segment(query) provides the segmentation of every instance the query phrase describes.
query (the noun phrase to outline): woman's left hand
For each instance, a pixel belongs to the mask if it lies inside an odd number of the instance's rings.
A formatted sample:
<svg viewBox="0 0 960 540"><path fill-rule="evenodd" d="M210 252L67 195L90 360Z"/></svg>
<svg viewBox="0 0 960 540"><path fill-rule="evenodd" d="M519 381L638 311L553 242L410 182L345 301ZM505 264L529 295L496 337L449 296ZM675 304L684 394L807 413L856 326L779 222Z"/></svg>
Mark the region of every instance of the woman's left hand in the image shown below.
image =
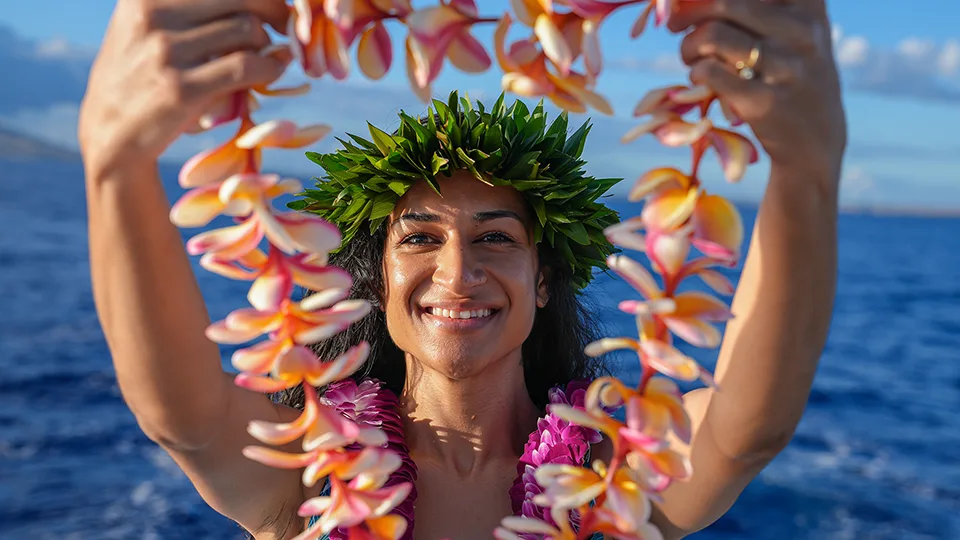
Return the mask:
<svg viewBox="0 0 960 540"><path fill-rule="evenodd" d="M677 9L668 23L668 28L676 33L694 27L684 39L681 48L682 60L691 67L691 82L708 86L748 124L775 166L828 177L829 182L836 183L846 144L846 124L837 69L833 54L831 31L824 0L679 0ZM756 61L752 78L736 66L739 61L749 65L752 51Z"/></svg>

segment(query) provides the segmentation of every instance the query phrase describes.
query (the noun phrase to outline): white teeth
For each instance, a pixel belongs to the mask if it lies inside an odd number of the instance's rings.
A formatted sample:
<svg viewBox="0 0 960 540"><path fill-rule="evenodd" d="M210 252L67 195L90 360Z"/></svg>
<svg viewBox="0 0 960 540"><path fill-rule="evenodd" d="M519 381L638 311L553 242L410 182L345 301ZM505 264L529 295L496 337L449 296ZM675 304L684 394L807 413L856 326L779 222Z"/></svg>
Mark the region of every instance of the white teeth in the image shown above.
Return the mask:
<svg viewBox="0 0 960 540"><path fill-rule="evenodd" d="M491 315L492 310L488 309L464 311L451 310L431 307L426 309L427 312L433 315L453 319L466 319L487 317Z"/></svg>

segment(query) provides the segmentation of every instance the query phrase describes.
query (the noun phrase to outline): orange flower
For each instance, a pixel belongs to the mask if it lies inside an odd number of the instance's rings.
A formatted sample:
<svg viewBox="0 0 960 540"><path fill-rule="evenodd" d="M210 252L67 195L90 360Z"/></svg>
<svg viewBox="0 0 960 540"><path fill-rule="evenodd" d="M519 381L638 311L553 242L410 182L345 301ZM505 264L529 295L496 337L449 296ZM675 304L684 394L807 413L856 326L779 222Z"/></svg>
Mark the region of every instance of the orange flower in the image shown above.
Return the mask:
<svg viewBox="0 0 960 540"><path fill-rule="evenodd" d="M708 321L722 322L732 318L732 314L724 303L706 293L695 291L687 291L668 296L661 290L652 276L642 265L623 255L613 255L608 258L608 266L644 296L645 301L622 301L619 306L622 311L632 314L641 319L642 329L642 338L652 338L648 322L663 323L669 330L694 346L708 348L719 346L720 334Z"/></svg>
<svg viewBox="0 0 960 540"><path fill-rule="evenodd" d="M688 234L694 246L710 258L733 262L738 260L745 233L739 211L727 200L719 195L707 194L701 187L699 181L673 168L659 168L649 172L637 180L627 197L632 201L647 199L640 217L625 221L610 227L606 234L611 241L633 249L654 253L649 243L659 241L662 235L681 236ZM635 231L644 228L654 233L654 238L641 241ZM676 268L684 261L673 259L671 264Z"/></svg>
<svg viewBox="0 0 960 540"><path fill-rule="evenodd" d="M217 258L215 254L207 254L200 258L200 265L207 270L232 279L254 281L248 298L263 299L277 299L290 297L295 283L312 291L324 291L328 289L349 289L352 283L349 273L335 266L327 266L327 258L325 253L315 254L301 253L289 256L271 245L269 257L257 248L235 260L225 260ZM254 300L260 305L273 305L273 300Z"/></svg>
<svg viewBox="0 0 960 540"><path fill-rule="evenodd" d="M636 2L632 0L617 2L602 2L594 0L559 0L555 2L548 0L512 0L511 4L520 22L534 29L534 34L539 41L546 56L556 66L563 77L569 75L572 64L582 55L587 74L592 80L598 76L602 68L602 62L599 39L599 28L605 18L618 8ZM565 13L558 13L553 8L555 4L561 5L572 10Z"/></svg>
<svg viewBox="0 0 960 540"><path fill-rule="evenodd" d="M197 125L190 131L195 132L204 131L238 119L247 117L259 108L259 103L255 94L274 97L302 95L310 91L310 84L302 84L298 86L283 88L270 88L265 85L258 85L246 90L239 91L217 101L197 120ZM284 44L274 44L266 47L260 52L260 56L273 56L289 47Z"/></svg>
<svg viewBox="0 0 960 540"><path fill-rule="evenodd" d="M323 0L295 0L291 17L288 22L287 33L294 55L308 77L318 78L328 73L337 80L342 80L347 77L349 69L348 44L339 25L329 17L323 8Z"/></svg>
<svg viewBox="0 0 960 540"><path fill-rule="evenodd" d="M385 488L380 484L362 481L359 476L347 484L336 477L330 477L331 495L311 498L302 504L298 514L303 517L320 515L316 524L293 540L310 540L318 538L338 527L350 528L359 527L360 538L398 540L406 530L407 520L400 515L388 515L396 506L405 500L412 488L411 483L404 483Z"/></svg>
<svg viewBox="0 0 960 540"><path fill-rule="evenodd" d="M507 32L513 20L506 13L498 25L494 37L498 62L505 73L502 80L503 89L527 97L545 96L559 107L570 112L581 113L589 106L605 114L614 114L607 100L589 88L591 83L588 77L571 70L564 77L550 72L547 66L547 55L542 51L538 50L533 40L523 40L513 43L507 51L505 40Z"/></svg>
<svg viewBox="0 0 960 540"><path fill-rule="evenodd" d="M243 452L246 457L272 467L281 468L306 468L303 479L306 486L312 486L320 479L330 475L346 480L360 476L364 482L383 483L400 465L400 459L393 453L381 448L387 441L386 434L378 428L361 426L337 412L334 408L320 404L315 390L311 384L304 384L305 400L304 410L295 422L283 424L263 421L252 421L248 427L248 432L259 441L275 446L287 444L303 437L301 446L305 452L297 454L256 446L244 447ZM342 448L355 443L368 447L363 451L350 451Z"/></svg>
<svg viewBox="0 0 960 540"><path fill-rule="evenodd" d="M382 78L390 68L392 61L392 42L383 21L392 18L404 18L413 11L408 0L353 0L349 1L327 0L322 5L326 16L335 22L336 26L340 29L345 47L349 48L359 35L360 40L357 52L358 63L361 70L369 79L376 80Z"/></svg>
<svg viewBox="0 0 960 540"><path fill-rule="evenodd" d="M302 516L321 514L320 521L297 538L318 538L336 527L356 527L360 538L396 540L405 530L406 522L402 517L385 515L407 497L411 487L409 483L383 488L392 473L401 466L401 458L394 452L381 448L387 441L386 434L378 428L363 427L340 414L335 409L320 404L312 384L304 384L305 404L303 413L294 422L283 424L260 421L251 422L247 430L256 439L274 446L290 443L302 437L303 453L295 454L258 446L246 446L242 452L247 458L272 467L290 469L304 469L302 483L309 488L325 477L331 481L331 494L327 497L315 497L305 502L298 512ZM356 442L366 447L360 450L343 448Z"/></svg>
<svg viewBox="0 0 960 540"><path fill-rule="evenodd" d="M555 526L539 519L523 516L509 516L502 519L501 524L493 533L495 540L523 540L531 534L543 535L538 537L553 540L574 540L578 538L577 533L569 526L569 511L556 507L551 509L551 519L560 526ZM524 532L524 536L517 535Z"/></svg>
<svg viewBox="0 0 960 540"><path fill-rule="evenodd" d="M614 444L616 455L614 459L619 460L628 454L635 453L642 454L644 464L650 463L647 469L640 469L650 481L642 484L649 487L648 491L659 491L674 478L685 478L689 476L689 464L684 462L684 458L669 448L666 438L669 432L674 432L681 441L689 442L691 435L691 425L689 417L683 407L681 392L674 382L662 377L650 378L642 392L627 387L617 379L610 377L603 377L592 383L587 393L584 410L560 404L550 406L550 413L581 426L597 429L607 435ZM626 405L626 420L623 424L610 416L605 409L621 406Z"/></svg>
<svg viewBox="0 0 960 540"><path fill-rule="evenodd" d="M258 295L252 290L249 298L256 307L239 309L232 312L223 320L209 326L205 334L216 343L234 344L247 342L263 334L271 334L270 339L244 349L237 350L232 357L233 366L242 372L262 374L277 370L281 373L300 374L318 386L317 380L324 379L332 363L321 363L310 350L303 346L319 342L343 331L351 324L364 317L370 310L369 302L362 300L342 300L349 294L349 289L332 289L314 294L300 302L294 302L286 298L269 295ZM351 365L363 360L343 360Z"/></svg>
<svg viewBox="0 0 960 540"><path fill-rule="evenodd" d="M256 125L248 118L244 118L236 135L220 147L203 152L188 160L181 169L179 179L180 187L189 188L207 185L222 181L236 174L258 172L260 168L262 148L299 148L313 143L321 139L330 131L330 127L325 125L315 125L299 128L292 122L283 120L275 120Z"/></svg>
<svg viewBox="0 0 960 540"><path fill-rule="evenodd" d="M574 465L546 463L539 466L534 473L538 484L543 487L543 492L534 497L533 502L541 506L548 506L554 509L563 510L574 510L588 505L605 491L607 487L602 472L595 470L602 463L595 461L593 469Z"/></svg>
<svg viewBox="0 0 960 540"><path fill-rule="evenodd" d="M470 29L476 23L489 21L479 17L475 0L443 0L439 6L414 11L407 16L406 23L410 32L406 42L406 48L408 76L415 92L422 100L427 101L431 94L431 84L439 74L443 65L444 59L449 59L453 65L464 72L473 73L483 72L491 66L491 59L481 43L469 33Z"/></svg>
<svg viewBox="0 0 960 540"><path fill-rule="evenodd" d="M703 147L696 148L699 154L708 147L716 150L727 180L731 182L737 182L742 178L748 164L757 162L759 155L756 148L750 140L736 132L715 127L709 118L703 118L694 124L683 120L682 115L699 105L704 112L714 98L709 90L703 87L689 88L673 86L653 91L641 100L636 109L636 116L651 115L647 122L633 128L622 137L621 141L625 143L652 132L666 146L684 146L693 145Z"/></svg>

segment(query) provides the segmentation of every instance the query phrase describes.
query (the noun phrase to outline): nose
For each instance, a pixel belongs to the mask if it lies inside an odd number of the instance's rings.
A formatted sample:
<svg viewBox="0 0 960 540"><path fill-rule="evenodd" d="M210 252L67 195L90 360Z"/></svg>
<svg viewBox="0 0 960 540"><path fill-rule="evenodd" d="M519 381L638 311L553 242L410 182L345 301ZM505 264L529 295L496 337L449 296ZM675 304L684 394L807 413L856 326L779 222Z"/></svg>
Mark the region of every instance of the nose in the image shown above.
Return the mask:
<svg viewBox="0 0 960 540"><path fill-rule="evenodd" d="M442 246L437 256L437 266L434 273L433 281L451 292L459 294L467 294L472 289L485 283L487 278L486 271L483 265L471 248L472 246L461 241L451 239Z"/></svg>

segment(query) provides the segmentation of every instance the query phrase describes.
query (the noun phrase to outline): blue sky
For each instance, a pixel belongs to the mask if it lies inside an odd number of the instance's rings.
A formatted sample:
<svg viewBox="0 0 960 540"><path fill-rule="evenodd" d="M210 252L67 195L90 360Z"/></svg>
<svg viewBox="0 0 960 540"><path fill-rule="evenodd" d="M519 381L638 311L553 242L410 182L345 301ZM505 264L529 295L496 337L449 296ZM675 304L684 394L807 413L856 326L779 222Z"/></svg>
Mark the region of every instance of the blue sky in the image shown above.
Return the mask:
<svg viewBox="0 0 960 540"><path fill-rule="evenodd" d="M960 208L960 29L960 5L954 0L924 0L922 9L907 9L908 2L889 0L837 0L828 3L837 38L836 53L842 67L850 129L850 143L844 174L842 196L845 204L890 207ZM14 74L0 86L0 124L75 148L76 113L90 60L102 37L115 2L103 0L45 0L43 17L27 2L9 2L0 13L0 73ZM630 41L626 32L640 8L629 8L611 18L603 27L605 67L598 89L609 98L617 113L613 118L593 114L595 129L584 153L595 175L626 177L628 181L653 166L686 163L685 154L662 149L648 140L621 146L616 139L634 123L628 113L638 98L649 88L686 81L684 68L677 60L678 38L661 29L650 29L640 40ZM417 111L423 108L407 87L399 56L389 76L376 84L365 80L356 70L347 83L316 82L311 95L267 103L261 116L285 116L303 123L327 122L338 131L362 132L365 120L392 127L397 109ZM436 84L434 93L444 95L453 88L469 92L472 98L489 98L499 93L499 74L495 69L480 75L464 75L447 66ZM715 168L706 169L717 191L738 199L757 199L763 190L766 167L762 162L738 185L725 185ZM223 138L226 132L220 131L180 140L166 156L179 161ZM306 175L317 172L297 154L269 155L267 165ZM492 16L503 12L506 0L482 0L480 10ZM475 34L489 46L492 28L477 28ZM431 5L432 1L413 1L415 6ZM331 142L320 142L321 151L330 147Z"/></svg>

